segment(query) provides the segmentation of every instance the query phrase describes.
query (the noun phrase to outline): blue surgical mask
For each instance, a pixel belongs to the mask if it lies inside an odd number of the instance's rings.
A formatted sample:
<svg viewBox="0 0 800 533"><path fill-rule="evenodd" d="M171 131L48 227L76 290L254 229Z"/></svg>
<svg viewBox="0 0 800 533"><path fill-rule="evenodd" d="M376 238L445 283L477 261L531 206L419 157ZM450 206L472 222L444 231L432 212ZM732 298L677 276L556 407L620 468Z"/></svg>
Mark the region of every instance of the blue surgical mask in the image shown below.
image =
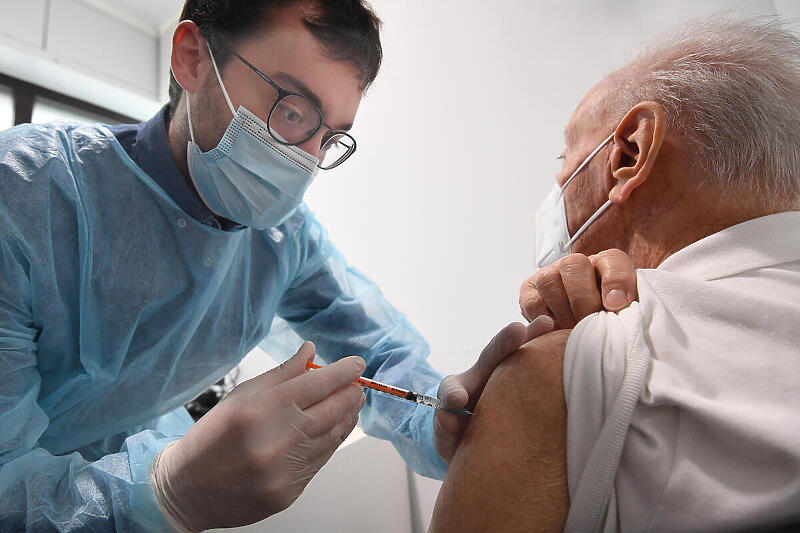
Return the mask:
<svg viewBox="0 0 800 533"><path fill-rule="evenodd" d="M196 144L193 133L189 95L186 96L187 112L191 139L188 144L187 159L190 176L202 200L215 214L257 230L262 230L279 225L289 218L300 204L306 191L318 170L318 159L294 146L287 146L276 141L269 132L266 123L242 106L235 111L222 80L209 46L209 51L217 78L233 118L217 146L204 154Z"/></svg>
<svg viewBox="0 0 800 533"><path fill-rule="evenodd" d="M550 264L571 253L573 243L611 204L610 199L606 202L570 237L568 227L564 197L566 187L603 147L613 139L614 133L593 150L561 187L556 183L537 212L536 217L536 268L539 269Z"/></svg>

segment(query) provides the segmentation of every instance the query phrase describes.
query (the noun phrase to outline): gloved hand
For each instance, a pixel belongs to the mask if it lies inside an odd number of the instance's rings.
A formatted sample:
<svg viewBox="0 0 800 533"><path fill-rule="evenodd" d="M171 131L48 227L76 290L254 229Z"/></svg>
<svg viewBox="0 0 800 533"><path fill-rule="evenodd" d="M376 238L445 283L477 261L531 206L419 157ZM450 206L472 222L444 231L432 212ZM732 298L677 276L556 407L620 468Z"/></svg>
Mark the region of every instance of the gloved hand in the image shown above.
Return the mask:
<svg viewBox="0 0 800 533"><path fill-rule="evenodd" d="M251 524L285 509L295 501L307 484L354 428L365 399L363 389L353 383L363 372L366 363L360 357L348 357L314 372L305 372L305 364L315 356L315 346L307 341L296 354L277 368L241 384L191 428L185 436L163 450L155 459L151 468L151 480L157 501L174 526L191 531Z"/></svg>
<svg viewBox="0 0 800 533"><path fill-rule="evenodd" d="M443 379L438 390L438 396L445 406L473 410L489 378L497 366L510 355L514 353L525 343L554 329L553 319L546 315L542 315L526 326L517 322L509 324L496 335L483 350L475 364L463 373L450 375ZM434 443L437 451L444 461L449 464L463 436L469 421L469 416L456 414L437 409L434 415Z"/></svg>
<svg viewBox="0 0 800 533"><path fill-rule="evenodd" d="M617 249L610 249L591 256L573 253L540 270L523 282L520 291L520 306L523 316L529 321L545 313L555 319L557 329L571 328L588 315L603 309L616 312L627 307L638 298L636 273L631 257Z"/></svg>

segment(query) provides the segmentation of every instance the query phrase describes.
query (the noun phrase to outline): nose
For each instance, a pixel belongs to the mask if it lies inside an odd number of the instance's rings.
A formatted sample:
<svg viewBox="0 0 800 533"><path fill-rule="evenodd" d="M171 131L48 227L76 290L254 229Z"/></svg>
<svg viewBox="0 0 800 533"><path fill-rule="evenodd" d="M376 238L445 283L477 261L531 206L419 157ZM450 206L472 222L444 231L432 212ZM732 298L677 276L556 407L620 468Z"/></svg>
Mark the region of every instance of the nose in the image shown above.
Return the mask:
<svg viewBox="0 0 800 533"><path fill-rule="evenodd" d="M321 128L316 134L307 140L303 142L296 145L300 149L316 158L320 157L321 146L325 128Z"/></svg>

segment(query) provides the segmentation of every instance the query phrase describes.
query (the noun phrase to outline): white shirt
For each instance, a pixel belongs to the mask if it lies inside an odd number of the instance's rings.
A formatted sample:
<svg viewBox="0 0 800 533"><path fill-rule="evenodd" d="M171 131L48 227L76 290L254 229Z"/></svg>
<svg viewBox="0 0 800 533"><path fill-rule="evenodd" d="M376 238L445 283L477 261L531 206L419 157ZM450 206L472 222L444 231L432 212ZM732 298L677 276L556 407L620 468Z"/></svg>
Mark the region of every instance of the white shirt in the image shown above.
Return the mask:
<svg viewBox="0 0 800 533"><path fill-rule="evenodd" d="M790 524L800 525L800 212L785 212L748 221L700 240L669 257L657 268L637 271L639 302L618 314L600 312L581 321L571 333L565 352L564 383L568 414L568 475L571 504L565 531L726 531L782 528Z"/></svg>

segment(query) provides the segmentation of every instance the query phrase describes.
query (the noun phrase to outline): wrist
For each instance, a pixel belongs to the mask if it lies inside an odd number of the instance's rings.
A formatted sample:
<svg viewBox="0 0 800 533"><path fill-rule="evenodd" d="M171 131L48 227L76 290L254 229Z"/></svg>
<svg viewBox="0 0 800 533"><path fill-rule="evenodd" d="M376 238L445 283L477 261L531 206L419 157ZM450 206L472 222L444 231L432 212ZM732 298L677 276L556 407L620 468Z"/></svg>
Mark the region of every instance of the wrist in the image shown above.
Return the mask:
<svg viewBox="0 0 800 533"><path fill-rule="evenodd" d="M150 479L156 501L162 513L173 530L180 533L194 533L203 530L192 527L190 520L174 502L181 501L175 491L175 487L170 478L171 464L169 454L175 443L173 442L158 453L154 459L150 469Z"/></svg>

